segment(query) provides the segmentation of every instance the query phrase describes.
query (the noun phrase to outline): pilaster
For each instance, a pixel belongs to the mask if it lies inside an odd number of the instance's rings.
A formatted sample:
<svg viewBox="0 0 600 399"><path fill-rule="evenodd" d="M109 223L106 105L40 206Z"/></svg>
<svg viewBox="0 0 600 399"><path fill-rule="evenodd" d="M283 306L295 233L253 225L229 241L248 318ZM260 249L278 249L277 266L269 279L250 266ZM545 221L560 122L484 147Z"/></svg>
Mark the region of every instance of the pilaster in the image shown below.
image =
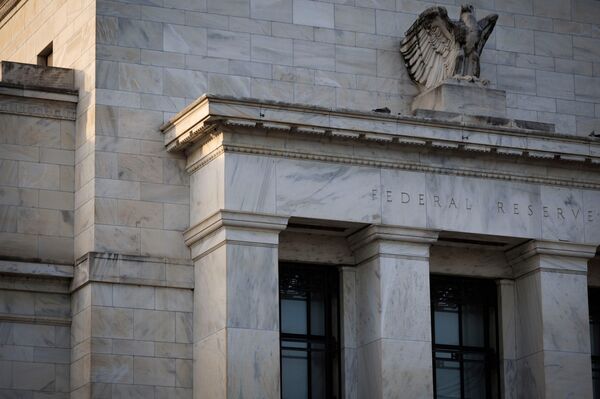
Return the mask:
<svg viewBox="0 0 600 399"><path fill-rule="evenodd" d="M280 399L278 249L278 234L287 226L287 218L273 215L226 211L221 210L185 232L186 243L191 247L195 268L194 313L194 397L216 399L236 397Z"/></svg>
<svg viewBox="0 0 600 399"><path fill-rule="evenodd" d="M595 255L595 246L560 242L530 241L512 250L507 254L515 275L516 333L516 342L517 396L531 398L563 398L567 397L592 398L592 382L590 360L590 346L587 289L587 261Z"/></svg>
<svg viewBox="0 0 600 399"><path fill-rule="evenodd" d="M357 326L358 397L382 398L401 397L431 397L433 392L429 271L429 249L431 244L437 240L437 232L432 231L400 228L389 226L373 225L351 236L349 240L355 254L358 267L356 272Z"/></svg>

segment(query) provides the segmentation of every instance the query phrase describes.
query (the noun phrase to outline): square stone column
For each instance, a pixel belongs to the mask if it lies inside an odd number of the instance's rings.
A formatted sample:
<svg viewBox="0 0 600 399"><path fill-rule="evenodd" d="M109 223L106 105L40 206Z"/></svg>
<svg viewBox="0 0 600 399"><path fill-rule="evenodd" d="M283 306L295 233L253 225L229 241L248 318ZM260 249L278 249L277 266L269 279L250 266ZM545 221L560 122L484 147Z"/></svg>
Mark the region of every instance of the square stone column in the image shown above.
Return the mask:
<svg viewBox="0 0 600 399"><path fill-rule="evenodd" d="M498 313L498 331L500 380L501 398L506 399L517 399L516 374L516 365L517 361L516 354L516 331L515 284L514 280L503 279L497 281Z"/></svg>
<svg viewBox="0 0 600 399"><path fill-rule="evenodd" d="M530 241L508 252L508 258L513 268L515 280L517 397L534 399L569 398L592 399L592 385L587 288L587 261L595 255L595 246L574 244L560 242Z"/></svg>
<svg viewBox="0 0 600 399"><path fill-rule="evenodd" d="M437 241L437 232L375 225L358 232L349 238L358 265L356 274L358 394L358 398L421 398L432 397L433 391L430 299L429 253L431 243Z"/></svg>
<svg viewBox="0 0 600 399"><path fill-rule="evenodd" d="M194 315L194 399L252 398L280 399L279 287L278 278L278 234L287 225L287 218L270 215L223 211L219 211L185 232L186 243L191 247L195 268Z"/></svg>

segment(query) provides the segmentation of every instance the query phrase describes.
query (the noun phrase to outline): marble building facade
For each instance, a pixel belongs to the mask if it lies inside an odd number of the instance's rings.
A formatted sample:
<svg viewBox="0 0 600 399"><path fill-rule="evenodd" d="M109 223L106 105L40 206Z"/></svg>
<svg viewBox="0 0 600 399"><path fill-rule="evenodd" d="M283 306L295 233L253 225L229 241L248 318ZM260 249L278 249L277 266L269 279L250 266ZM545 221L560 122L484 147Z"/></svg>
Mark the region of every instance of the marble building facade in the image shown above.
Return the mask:
<svg viewBox="0 0 600 399"><path fill-rule="evenodd" d="M476 102L467 113L411 109L418 89L410 80L398 49L404 33L430 2L411 0L51 0L2 0L0 10L0 398L281 398L282 390L281 270L289 263L336 271L338 285L337 398L433 398L440 384L432 354L436 342L431 287L434 276L470 278L489 283L495 291L495 389L482 397L517 398L594 398L592 362L594 331L589 325L600 280L600 90L600 2L593 0L474 0L478 13L500 15L481 58L481 77L505 97L490 110ZM454 19L460 11L459 2L448 0L443 4ZM370 112L387 106L392 114Z"/></svg>

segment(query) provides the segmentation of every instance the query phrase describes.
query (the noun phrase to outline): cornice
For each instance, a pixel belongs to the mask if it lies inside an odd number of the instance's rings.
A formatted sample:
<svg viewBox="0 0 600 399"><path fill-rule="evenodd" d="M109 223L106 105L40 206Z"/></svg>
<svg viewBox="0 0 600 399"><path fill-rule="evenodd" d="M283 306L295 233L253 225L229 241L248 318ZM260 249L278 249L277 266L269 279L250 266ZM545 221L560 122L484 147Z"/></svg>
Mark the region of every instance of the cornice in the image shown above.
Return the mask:
<svg viewBox="0 0 600 399"><path fill-rule="evenodd" d="M561 242L538 240L530 240L506 252L507 259L510 265L515 265L521 263L537 255L546 255L577 258L590 259L594 257L597 249L597 245Z"/></svg>
<svg viewBox="0 0 600 399"><path fill-rule="evenodd" d="M6 21L6 17L14 10L19 3L25 3L25 1L23 0L0 0L0 27L2 27Z"/></svg>
<svg viewBox="0 0 600 399"><path fill-rule="evenodd" d="M407 228L387 225L371 225L355 233L348 237L348 241L352 250L354 251L359 248L378 240L389 241L395 241L430 245L438 240L439 231L433 230Z"/></svg>
<svg viewBox="0 0 600 399"><path fill-rule="evenodd" d="M342 141L349 140L367 143L371 142L422 146L431 149L447 149L460 152L478 152L534 159L545 159L560 162L573 162L600 165L600 141L589 138L565 135L527 128L542 126L538 123L491 118L470 117L466 115L445 119L411 116L390 116L346 110L336 110L302 105L205 95L187 107L161 128L165 136L165 144L168 151L182 151L221 127L242 127L252 129L275 130L299 137L303 135L317 135Z"/></svg>

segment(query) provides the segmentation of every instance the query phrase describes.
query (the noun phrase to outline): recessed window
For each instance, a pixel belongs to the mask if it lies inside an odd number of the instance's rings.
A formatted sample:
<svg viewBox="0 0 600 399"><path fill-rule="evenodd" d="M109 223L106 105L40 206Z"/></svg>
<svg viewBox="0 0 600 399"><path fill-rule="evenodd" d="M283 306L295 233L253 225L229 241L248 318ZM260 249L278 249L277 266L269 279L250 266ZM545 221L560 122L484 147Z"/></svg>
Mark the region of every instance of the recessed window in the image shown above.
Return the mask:
<svg viewBox="0 0 600 399"><path fill-rule="evenodd" d="M280 265L280 335L281 357L281 390L283 399L323 399L338 398L340 389L339 368L339 283L338 270L327 266L313 267L288 264Z"/></svg>
<svg viewBox="0 0 600 399"><path fill-rule="evenodd" d="M37 59L37 65L44 66L52 66L53 64L53 43L51 42L38 54Z"/></svg>
<svg viewBox="0 0 600 399"><path fill-rule="evenodd" d="M589 288L589 302L590 324L591 351L592 357L592 370L594 399L600 399L600 288Z"/></svg>
<svg viewBox="0 0 600 399"><path fill-rule="evenodd" d="M497 309L496 290L495 283L489 280L438 276L431 276L431 297L434 377L434 397L438 399L494 399L499 397L496 317Z"/></svg>

